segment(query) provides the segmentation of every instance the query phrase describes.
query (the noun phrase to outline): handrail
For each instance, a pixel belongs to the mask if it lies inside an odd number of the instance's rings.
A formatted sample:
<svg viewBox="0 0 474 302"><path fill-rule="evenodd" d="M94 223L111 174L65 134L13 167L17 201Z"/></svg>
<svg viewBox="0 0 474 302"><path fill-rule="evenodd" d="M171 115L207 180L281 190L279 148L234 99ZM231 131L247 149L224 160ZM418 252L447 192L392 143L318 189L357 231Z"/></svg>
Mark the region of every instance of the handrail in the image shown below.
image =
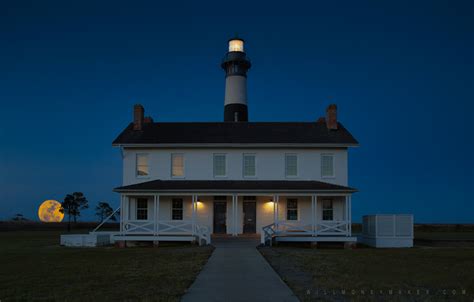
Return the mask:
<svg viewBox="0 0 474 302"><path fill-rule="evenodd" d="M111 212L113 213L111 214L98 225L91 233L93 233L97 231L102 225L112 217L113 217L118 210L120 210L120 207L118 207L115 211Z"/></svg>
<svg viewBox="0 0 474 302"><path fill-rule="evenodd" d="M275 228L277 227L275 223L273 223L266 226L262 227L261 240L261 244L266 245L268 241L270 246L272 245L272 241L273 235L276 233Z"/></svg>

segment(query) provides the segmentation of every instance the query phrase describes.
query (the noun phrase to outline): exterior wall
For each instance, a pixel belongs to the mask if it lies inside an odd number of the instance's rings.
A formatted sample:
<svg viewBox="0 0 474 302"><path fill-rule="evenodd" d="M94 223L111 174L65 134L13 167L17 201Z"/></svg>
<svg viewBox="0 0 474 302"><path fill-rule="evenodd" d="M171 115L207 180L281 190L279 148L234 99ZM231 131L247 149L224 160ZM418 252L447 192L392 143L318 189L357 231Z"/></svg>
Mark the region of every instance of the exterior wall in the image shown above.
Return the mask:
<svg viewBox="0 0 474 302"><path fill-rule="evenodd" d="M123 151L123 186L157 179L166 180L174 179L171 175L171 153L184 153L185 171L184 176L177 179L196 180L293 180L315 180L347 186L348 181L347 172L348 161L346 149L223 149L127 149ZM213 157L214 153L225 153L227 157L227 177L213 177ZM321 154L334 154L334 164L335 176L330 178L321 178ZM294 153L298 155L298 177L285 178L285 153ZM243 156L246 153L256 154L256 177L243 177ZM145 177L136 176L136 153L148 153L149 169L149 175Z"/></svg>

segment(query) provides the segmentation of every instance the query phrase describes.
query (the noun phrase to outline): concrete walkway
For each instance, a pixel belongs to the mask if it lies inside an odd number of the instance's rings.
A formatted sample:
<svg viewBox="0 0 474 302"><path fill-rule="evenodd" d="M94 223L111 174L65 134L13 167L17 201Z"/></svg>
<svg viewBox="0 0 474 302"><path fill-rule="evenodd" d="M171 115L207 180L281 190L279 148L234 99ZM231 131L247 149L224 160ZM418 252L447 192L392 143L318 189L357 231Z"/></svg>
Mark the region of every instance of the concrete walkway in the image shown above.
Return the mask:
<svg viewBox="0 0 474 302"><path fill-rule="evenodd" d="M213 239L213 244L216 248L205 266L197 278L188 291L183 297L182 301L269 301L298 301L295 295L281 279L256 249L256 247L259 243L257 238L230 238L217 238Z"/></svg>

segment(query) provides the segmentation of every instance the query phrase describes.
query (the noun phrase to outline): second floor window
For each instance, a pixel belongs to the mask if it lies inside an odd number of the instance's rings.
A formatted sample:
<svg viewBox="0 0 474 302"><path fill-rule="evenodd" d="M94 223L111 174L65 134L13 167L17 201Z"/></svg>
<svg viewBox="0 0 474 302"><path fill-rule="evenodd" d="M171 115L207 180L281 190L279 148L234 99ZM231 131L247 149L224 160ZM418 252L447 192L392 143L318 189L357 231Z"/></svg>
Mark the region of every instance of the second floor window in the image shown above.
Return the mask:
<svg viewBox="0 0 474 302"><path fill-rule="evenodd" d="M171 163L172 167L171 169L172 177L184 177L184 155L182 154L172 154L171 157Z"/></svg>
<svg viewBox="0 0 474 302"><path fill-rule="evenodd" d="M183 220L183 200L180 198L173 198L172 201L172 220Z"/></svg>
<svg viewBox="0 0 474 302"><path fill-rule="evenodd" d="M327 200L323 200L323 202L322 207L323 205L322 214L322 220L333 220L333 204L332 200L328 199Z"/></svg>
<svg viewBox="0 0 474 302"><path fill-rule="evenodd" d="M298 203L297 199L287 199L287 220L298 220Z"/></svg>
<svg viewBox="0 0 474 302"><path fill-rule="evenodd" d="M243 157L243 176L246 177L255 177L256 175L256 159L254 154L244 154Z"/></svg>
<svg viewBox="0 0 474 302"><path fill-rule="evenodd" d="M213 163L213 171L214 177L225 177L226 175L226 155L224 154L214 154Z"/></svg>
<svg viewBox="0 0 474 302"><path fill-rule="evenodd" d="M297 168L297 155L295 154L285 154L285 176L288 177L296 177L298 173Z"/></svg>
<svg viewBox="0 0 474 302"><path fill-rule="evenodd" d="M321 157L321 177L334 177L335 173L334 172L334 156L331 154L322 154Z"/></svg>
<svg viewBox="0 0 474 302"><path fill-rule="evenodd" d="M148 176L149 174L148 154L137 154L136 157L136 176L143 177Z"/></svg>
<svg viewBox="0 0 474 302"><path fill-rule="evenodd" d="M147 220L148 218L148 200L145 198L138 198L136 202L136 219L139 220Z"/></svg>

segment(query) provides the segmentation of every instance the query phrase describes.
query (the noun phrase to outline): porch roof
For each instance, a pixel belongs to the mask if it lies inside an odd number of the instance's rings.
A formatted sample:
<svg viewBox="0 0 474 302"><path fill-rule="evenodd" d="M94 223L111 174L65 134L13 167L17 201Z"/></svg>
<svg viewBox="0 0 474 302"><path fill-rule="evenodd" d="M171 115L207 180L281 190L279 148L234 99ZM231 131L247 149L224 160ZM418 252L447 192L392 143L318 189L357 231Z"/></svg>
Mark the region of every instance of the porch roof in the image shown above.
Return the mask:
<svg viewBox="0 0 474 302"><path fill-rule="evenodd" d="M291 181L269 180L244 180L240 181L230 180L154 180L126 186L116 187L113 191L122 193L131 192L222 192L267 192L271 193L284 192L294 192L303 193L310 192L315 193L319 192L330 193L352 193L357 192L357 189L349 187L317 181Z"/></svg>

